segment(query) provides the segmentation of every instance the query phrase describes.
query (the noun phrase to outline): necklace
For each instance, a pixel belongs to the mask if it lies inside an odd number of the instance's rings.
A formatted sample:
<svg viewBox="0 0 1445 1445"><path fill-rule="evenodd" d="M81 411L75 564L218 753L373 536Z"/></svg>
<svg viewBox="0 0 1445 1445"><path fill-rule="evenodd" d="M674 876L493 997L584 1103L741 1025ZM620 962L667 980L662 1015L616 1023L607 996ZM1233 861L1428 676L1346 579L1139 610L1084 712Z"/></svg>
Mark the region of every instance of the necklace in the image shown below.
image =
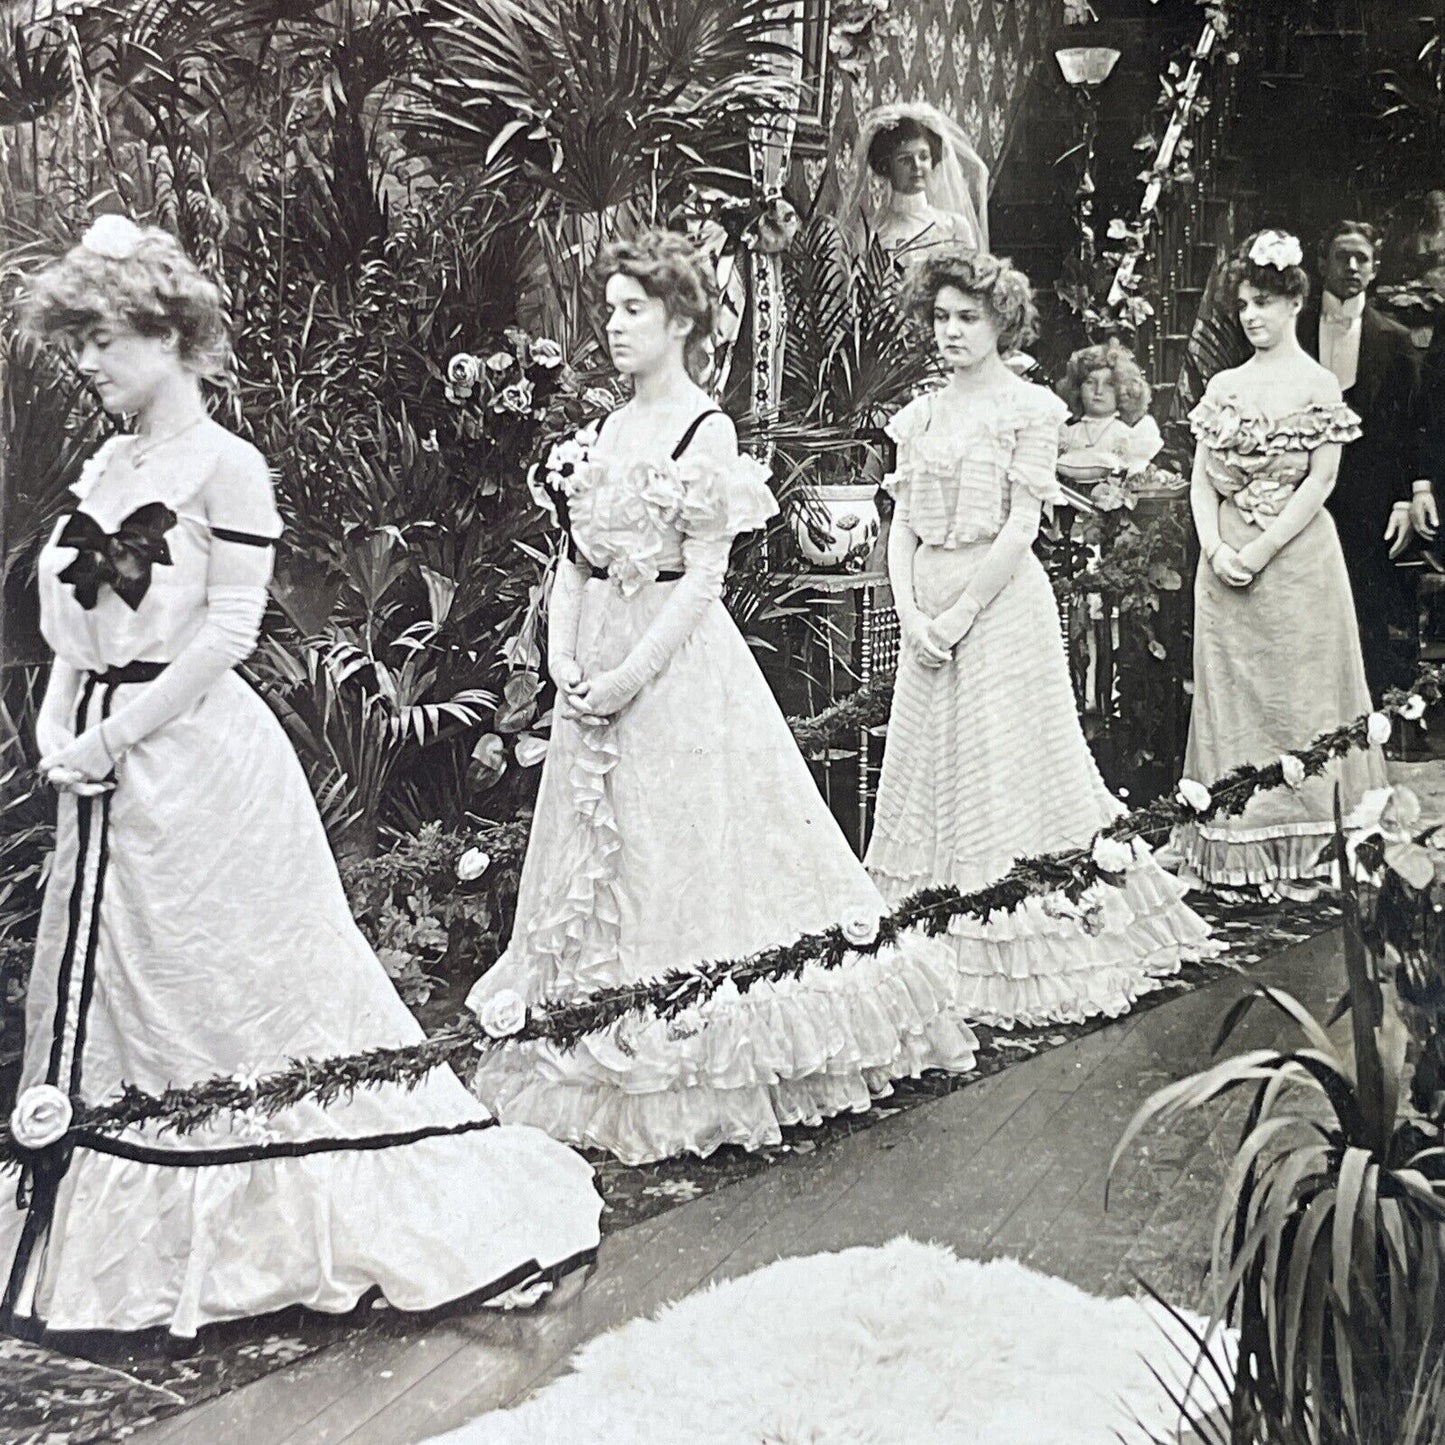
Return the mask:
<svg viewBox="0 0 1445 1445"><path fill-rule="evenodd" d="M139 443L139 434L133 434L136 438L129 451L128 460L132 469L138 469L146 459L156 450L192 430L207 418L203 415L172 432L145 444Z"/></svg>
<svg viewBox="0 0 1445 1445"><path fill-rule="evenodd" d="M1104 418L1081 418L1080 424L1088 446L1096 446L1112 426L1117 417L1112 415ZM1101 422L1102 424L1096 432L1091 429L1091 422Z"/></svg>

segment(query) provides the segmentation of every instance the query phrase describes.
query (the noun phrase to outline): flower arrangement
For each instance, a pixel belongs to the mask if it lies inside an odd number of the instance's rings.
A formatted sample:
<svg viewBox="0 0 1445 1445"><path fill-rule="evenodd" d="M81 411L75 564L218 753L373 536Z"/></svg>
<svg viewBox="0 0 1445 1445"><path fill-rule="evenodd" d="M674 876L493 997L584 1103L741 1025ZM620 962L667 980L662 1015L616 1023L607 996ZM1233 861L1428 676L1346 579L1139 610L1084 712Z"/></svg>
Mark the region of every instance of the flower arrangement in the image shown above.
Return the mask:
<svg viewBox="0 0 1445 1445"><path fill-rule="evenodd" d="M572 382L571 368L567 366L561 347L550 338L534 338L516 327L506 330L500 343L484 354L458 352L447 361L445 397L459 411L458 424L462 436L481 438L497 418L539 420L546 416L552 395Z"/></svg>
<svg viewBox="0 0 1445 1445"><path fill-rule="evenodd" d="M892 12L892 0L842 0L832 6L829 15L828 49L840 69L856 80L864 75L871 52L887 38L899 34L901 26Z"/></svg>

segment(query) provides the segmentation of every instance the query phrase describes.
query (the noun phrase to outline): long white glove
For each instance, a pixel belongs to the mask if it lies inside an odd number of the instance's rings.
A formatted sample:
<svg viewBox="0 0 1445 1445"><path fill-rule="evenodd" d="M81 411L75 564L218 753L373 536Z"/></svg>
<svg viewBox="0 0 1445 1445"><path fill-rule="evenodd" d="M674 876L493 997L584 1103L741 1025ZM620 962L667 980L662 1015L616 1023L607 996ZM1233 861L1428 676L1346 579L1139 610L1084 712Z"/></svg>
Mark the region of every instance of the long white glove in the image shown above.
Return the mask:
<svg viewBox="0 0 1445 1445"><path fill-rule="evenodd" d="M949 649L955 647L969 631L980 612L997 596L1012 578L1037 537L1041 516L1041 501L1020 483L1012 486L1008 516L981 563L956 602L936 617L929 627L936 642Z"/></svg>
<svg viewBox="0 0 1445 1445"><path fill-rule="evenodd" d="M563 554L557 560L548 601L548 667L553 681L560 691L575 684L579 675L575 656L581 598L588 575L586 569Z"/></svg>
<svg viewBox="0 0 1445 1445"><path fill-rule="evenodd" d="M80 685L80 672L58 656L52 664L43 700L36 719L36 743L39 756L43 758L66 747L75 737L75 707Z"/></svg>
<svg viewBox="0 0 1445 1445"><path fill-rule="evenodd" d="M578 711L589 716L609 717L628 704L646 684L658 676L704 615L711 603L721 597L731 548L731 537L716 540L685 538L682 545L684 576L668 585L668 595L663 605L621 664L587 679L572 699Z"/></svg>

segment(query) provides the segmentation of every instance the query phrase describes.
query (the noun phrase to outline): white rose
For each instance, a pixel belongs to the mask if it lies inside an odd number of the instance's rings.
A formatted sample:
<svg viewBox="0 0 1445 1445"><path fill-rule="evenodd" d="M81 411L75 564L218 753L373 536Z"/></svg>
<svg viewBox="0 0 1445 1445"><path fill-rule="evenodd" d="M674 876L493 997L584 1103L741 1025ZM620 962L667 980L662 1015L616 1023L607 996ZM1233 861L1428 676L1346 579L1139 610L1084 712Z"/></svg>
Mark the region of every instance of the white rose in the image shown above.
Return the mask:
<svg viewBox="0 0 1445 1445"><path fill-rule="evenodd" d="M876 940L878 933L878 919L867 914L859 913L850 916L841 923L841 929L846 940L856 947L869 945Z"/></svg>
<svg viewBox="0 0 1445 1445"><path fill-rule="evenodd" d="M517 1034L526 1022L527 1010L525 1002L519 994L509 989L503 989L484 1002L477 1011L480 1024L486 1034L493 1039L502 1039Z"/></svg>
<svg viewBox="0 0 1445 1445"><path fill-rule="evenodd" d="M1426 710L1425 700L1418 694L1410 694L1399 708L1399 716L1408 721L1414 721L1423 717Z"/></svg>
<svg viewBox="0 0 1445 1445"><path fill-rule="evenodd" d="M1370 713L1367 722L1367 740L1371 745L1382 746L1389 742L1392 732L1392 727L1389 717L1383 712L1375 711Z"/></svg>
<svg viewBox="0 0 1445 1445"><path fill-rule="evenodd" d="M1207 787L1193 779L1183 779L1179 782L1177 795L1183 803L1197 813L1202 813L1210 807L1212 798Z"/></svg>
<svg viewBox="0 0 1445 1445"><path fill-rule="evenodd" d="M534 397L534 390L531 382L523 377L503 389L498 400L500 407L505 410L520 414L526 412L531 405Z"/></svg>
<svg viewBox="0 0 1445 1445"><path fill-rule="evenodd" d="M1279 231L1264 231L1256 238L1249 252L1249 260L1256 265L1267 266L1282 270L1302 264L1303 256L1301 245L1295 236Z"/></svg>
<svg viewBox="0 0 1445 1445"><path fill-rule="evenodd" d="M1305 781L1306 771L1303 761L1294 754L1285 754L1280 757L1280 766L1285 784L1291 788L1298 788Z"/></svg>
<svg viewBox="0 0 1445 1445"><path fill-rule="evenodd" d="M26 1089L20 1096L10 1116L10 1129L15 1142L29 1149L42 1149L62 1139L70 1128L74 1112L69 1098L61 1089L49 1084L39 1084Z"/></svg>
<svg viewBox="0 0 1445 1445"><path fill-rule="evenodd" d="M481 877L489 868L491 860L489 854L480 848L474 847L466 850L458 859L456 865L456 875L460 881L469 882Z"/></svg>
<svg viewBox="0 0 1445 1445"><path fill-rule="evenodd" d="M124 260L133 257L143 237L141 229L127 217L117 214L107 214L97 218L82 236L81 245L87 250L108 259Z"/></svg>
<svg viewBox="0 0 1445 1445"><path fill-rule="evenodd" d="M562 364L564 358L560 344L548 338L538 338L531 343L531 355L534 363L547 369L554 369Z"/></svg>
<svg viewBox="0 0 1445 1445"><path fill-rule="evenodd" d="M487 369L499 375L511 369L514 364L514 357L507 351L497 351L487 357L485 363Z"/></svg>
<svg viewBox="0 0 1445 1445"><path fill-rule="evenodd" d="M1134 850L1128 842L1106 836L1101 834L1095 838L1092 848L1092 857L1095 864L1102 872L1116 874L1125 872L1134 860Z"/></svg>
<svg viewBox="0 0 1445 1445"><path fill-rule="evenodd" d="M459 353L450 358L447 369L447 380L453 387L470 389L475 386L481 375L482 364L476 356L466 353Z"/></svg>

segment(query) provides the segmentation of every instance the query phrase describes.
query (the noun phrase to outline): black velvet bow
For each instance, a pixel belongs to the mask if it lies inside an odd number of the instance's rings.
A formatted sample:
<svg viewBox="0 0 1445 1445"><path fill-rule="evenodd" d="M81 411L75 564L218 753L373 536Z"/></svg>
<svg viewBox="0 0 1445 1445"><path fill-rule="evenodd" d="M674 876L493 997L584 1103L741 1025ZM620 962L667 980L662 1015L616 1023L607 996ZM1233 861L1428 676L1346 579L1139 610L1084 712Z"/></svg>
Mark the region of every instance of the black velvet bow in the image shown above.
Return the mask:
<svg viewBox="0 0 1445 1445"><path fill-rule="evenodd" d="M87 610L95 607L100 586L107 583L131 610L136 610L150 587L153 564L172 565L172 559L164 533L176 524L176 514L162 503L154 502L139 507L122 521L114 533L107 533L90 515L78 510L69 515L56 545L77 549L77 556L59 575L59 580L72 586L77 601Z"/></svg>

